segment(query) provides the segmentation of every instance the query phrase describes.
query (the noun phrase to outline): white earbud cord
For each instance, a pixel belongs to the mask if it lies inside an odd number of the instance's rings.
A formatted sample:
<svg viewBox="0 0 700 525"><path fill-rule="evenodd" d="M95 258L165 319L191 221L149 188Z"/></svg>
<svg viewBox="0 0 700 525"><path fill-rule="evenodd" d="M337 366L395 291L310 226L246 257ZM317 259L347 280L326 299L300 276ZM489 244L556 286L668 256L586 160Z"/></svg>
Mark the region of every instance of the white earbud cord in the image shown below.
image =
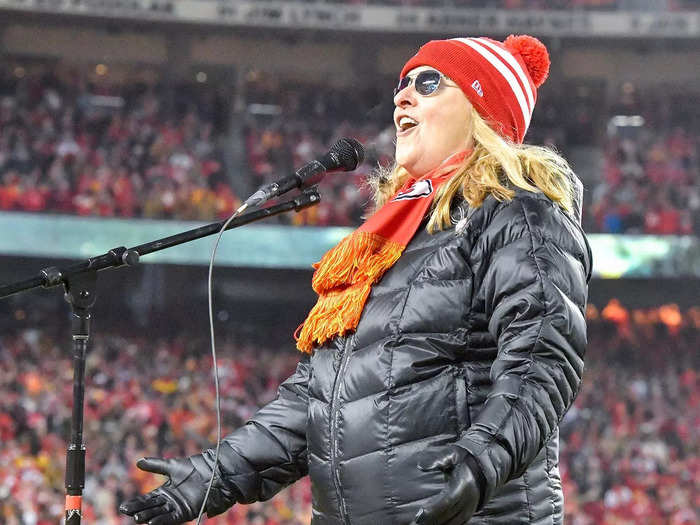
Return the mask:
<svg viewBox="0 0 700 525"><path fill-rule="evenodd" d="M200 525L214 480L218 463L221 438L221 425L220 398L217 361L215 345L215 338L213 318L212 283L213 265L215 257L221 237L232 220L247 208L246 203L234 212L224 224L218 234L210 259L208 277L208 305L211 345L211 350L213 361L213 369L215 388L215 398L217 422L217 433L214 463L204 500L198 515L196 524Z"/></svg>

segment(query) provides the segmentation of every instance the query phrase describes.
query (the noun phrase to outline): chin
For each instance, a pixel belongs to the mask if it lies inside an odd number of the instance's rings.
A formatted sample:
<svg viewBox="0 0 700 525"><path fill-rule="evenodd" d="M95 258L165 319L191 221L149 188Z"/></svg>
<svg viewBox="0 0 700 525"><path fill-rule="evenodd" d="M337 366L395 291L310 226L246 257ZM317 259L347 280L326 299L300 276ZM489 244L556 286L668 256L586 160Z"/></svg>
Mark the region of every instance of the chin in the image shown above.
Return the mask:
<svg viewBox="0 0 700 525"><path fill-rule="evenodd" d="M395 158L396 164L402 167L412 174L418 160L410 156L396 152Z"/></svg>

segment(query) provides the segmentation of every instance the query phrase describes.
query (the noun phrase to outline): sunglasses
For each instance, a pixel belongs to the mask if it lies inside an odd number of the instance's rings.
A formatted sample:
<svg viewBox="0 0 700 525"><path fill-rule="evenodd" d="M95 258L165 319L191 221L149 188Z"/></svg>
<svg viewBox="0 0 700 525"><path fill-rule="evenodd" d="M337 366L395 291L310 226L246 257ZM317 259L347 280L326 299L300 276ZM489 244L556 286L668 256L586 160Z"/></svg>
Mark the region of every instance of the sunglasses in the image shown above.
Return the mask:
<svg viewBox="0 0 700 525"><path fill-rule="evenodd" d="M396 96L399 92L408 87L413 83L416 92L423 96L429 96L436 93L441 83L441 79L445 79L450 80L446 76L436 70L431 69L429 70L424 70L413 76L406 76L401 78L397 86L393 91L393 95ZM445 84L446 86L455 87L448 84Z"/></svg>

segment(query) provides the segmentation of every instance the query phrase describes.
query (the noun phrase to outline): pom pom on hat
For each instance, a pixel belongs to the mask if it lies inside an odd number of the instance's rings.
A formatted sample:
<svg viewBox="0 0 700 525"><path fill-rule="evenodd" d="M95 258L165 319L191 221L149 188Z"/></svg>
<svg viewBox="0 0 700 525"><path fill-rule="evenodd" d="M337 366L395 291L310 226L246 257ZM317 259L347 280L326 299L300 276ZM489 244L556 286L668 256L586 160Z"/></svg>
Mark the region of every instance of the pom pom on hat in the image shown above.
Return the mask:
<svg viewBox="0 0 700 525"><path fill-rule="evenodd" d="M513 53L517 53L521 56L536 87L540 87L544 83L548 76L550 64L550 60L549 55L545 46L541 41L534 37L527 35L509 35L503 43L507 49Z"/></svg>

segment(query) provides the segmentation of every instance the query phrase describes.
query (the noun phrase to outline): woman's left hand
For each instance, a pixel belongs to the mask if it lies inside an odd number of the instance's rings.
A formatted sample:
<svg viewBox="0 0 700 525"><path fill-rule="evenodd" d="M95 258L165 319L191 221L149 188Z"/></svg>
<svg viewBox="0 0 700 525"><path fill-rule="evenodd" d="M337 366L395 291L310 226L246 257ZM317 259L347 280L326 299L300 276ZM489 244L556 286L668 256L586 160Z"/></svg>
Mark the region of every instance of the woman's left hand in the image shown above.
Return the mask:
<svg viewBox="0 0 700 525"><path fill-rule="evenodd" d="M459 446L449 445L427 449L418 454L418 468L424 471L442 470L447 478L447 485L441 492L423 504L416 515L411 525L423 525L462 524L466 523L476 510L480 497L480 488L473 472L467 463L468 453Z"/></svg>

